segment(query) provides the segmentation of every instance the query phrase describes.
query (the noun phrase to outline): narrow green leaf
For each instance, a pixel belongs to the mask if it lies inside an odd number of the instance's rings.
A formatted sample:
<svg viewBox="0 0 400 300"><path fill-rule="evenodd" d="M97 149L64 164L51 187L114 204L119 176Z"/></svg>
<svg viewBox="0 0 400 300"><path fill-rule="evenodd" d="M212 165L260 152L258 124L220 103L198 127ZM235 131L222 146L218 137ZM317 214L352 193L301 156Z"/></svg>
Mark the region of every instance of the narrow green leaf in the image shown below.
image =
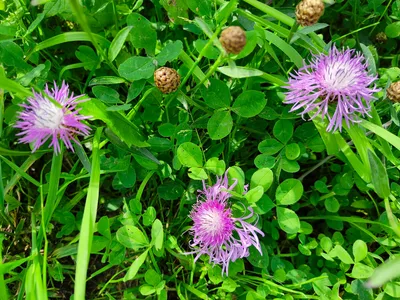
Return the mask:
<svg viewBox="0 0 400 300"><path fill-rule="evenodd" d="M130 267L123 279L124 282L131 280L133 280L140 268L143 264L145 261L147 257L149 249L144 252L137 258L135 260Z"/></svg>
<svg viewBox="0 0 400 300"><path fill-rule="evenodd" d="M376 156L376 154L368 149L368 157L370 166L371 174L371 180L374 187L375 192L383 199L388 197L390 196L390 192L389 181L385 166L383 164L380 159Z"/></svg>
<svg viewBox="0 0 400 300"><path fill-rule="evenodd" d="M285 53L295 65L299 68L303 66L303 59L301 55L290 45L282 39L273 33L268 31L269 30L265 30L265 35L267 40L274 44L274 45Z"/></svg>
<svg viewBox="0 0 400 300"><path fill-rule="evenodd" d="M128 120L125 116L118 112L107 111L107 107L101 101L97 99L92 99L89 101L83 102L78 105L82 108L81 113L84 115L90 116L95 119L101 120L106 123L115 134L124 142L129 146L145 147L149 146L142 135L134 124Z"/></svg>
<svg viewBox="0 0 400 300"><path fill-rule="evenodd" d="M119 31L111 43L111 44L108 51L108 60L111 62L117 57L129 34L133 26L127 26Z"/></svg>
<svg viewBox="0 0 400 300"><path fill-rule="evenodd" d="M395 258L387 261L376 268L373 274L370 279L366 282L366 286L369 288L376 288L380 287L386 283L387 282L395 278L400 277L400 256Z"/></svg>
<svg viewBox="0 0 400 300"><path fill-rule="evenodd" d="M74 295L74 299L79 300L84 300L86 297L86 286L87 270L89 265L90 255L96 219L100 185L100 140L103 127L97 128L93 141L92 167L88 190L82 221L77 255L75 279Z"/></svg>
<svg viewBox="0 0 400 300"><path fill-rule="evenodd" d="M377 125L365 120L361 120L363 121L359 124L362 126L376 134L391 144L399 150L400 150L400 138L387 130Z"/></svg>
<svg viewBox="0 0 400 300"><path fill-rule="evenodd" d="M40 51L53 46L68 42L79 42L86 41L90 42L91 40L90 36L88 33L84 32L66 32L68 33L63 33L50 38L36 45L33 51L34 52ZM110 42L108 40L101 36L96 34L91 34L94 38L102 47L106 48L110 46Z"/></svg>
<svg viewBox="0 0 400 300"><path fill-rule="evenodd" d="M245 78L257 76L261 76L265 73L262 71L248 67L232 66L226 66L222 67L219 67L218 70L220 72L227 76L231 77L232 78Z"/></svg>

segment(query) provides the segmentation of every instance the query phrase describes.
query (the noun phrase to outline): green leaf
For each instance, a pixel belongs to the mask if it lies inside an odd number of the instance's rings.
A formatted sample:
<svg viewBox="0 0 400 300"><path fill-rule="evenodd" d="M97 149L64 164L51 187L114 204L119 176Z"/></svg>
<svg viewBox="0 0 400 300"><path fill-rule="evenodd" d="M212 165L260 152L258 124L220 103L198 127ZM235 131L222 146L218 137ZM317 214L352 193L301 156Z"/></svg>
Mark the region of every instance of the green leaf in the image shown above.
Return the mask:
<svg viewBox="0 0 400 300"><path fill-rule="evenodd" d="M189 167L202 167L203 165L203 159L202 152L200 148L200 147L195 144L190 142L187 142L182 144L178 147L177 154L178 158L182 165Z"/></svg>
<svg viewBox="0 0 400 300"><path fill-rule="evenodd" d="M131 13L127 18L127 25L132 26L132 30L131 39L132 45L136 48L145 48L147 55L155 55L155 50L157 39L157 34L155 30L152 26L150 21L148 21L145 17L140 14L136 13Z"/></svg>
<svg viewBox="0 0 400 300"><path fill-rule="evenodd" d="M230 91L229 87L222 81L214 78L210 78L210 84L208 88L202 86L201 92L204 99L207 105L213 109L226 108L230 107L231 98Z"/></svg>
<svg viewBox="0 0 400 300"><path fill-rule="evenodd" d="M250 256L249 254L248 260L254 267L264 269L264 270L268 268L269 264L269 257L267 248L265 247L263 243L260 243L262 254L254 247L250 247L249 250Z"/></svg>
<svg viewBox="0 0 400 300"><path fill-rule="evenodd" d="M225 161L221 160L220 161L217 157L213 157L209 159L206 161L204 168L205 169L217 175L221 176L224 174L226 167Z"/></svg>
<svg viewBox="0 0 400 300"><path fill-rule="evenodd" d="M283 119L284 120L278 120L275 124L273 128L273 133L276 138L284 144L285 144L292 138L293 132L293 125L291 121Z"/></svg>
<svg viewBox="0 0 400 300"><path fill-rule="evenodd" d="M157 212L153 206L149 206L144 213L142 217L143 217L143 225L145 226L149 226L155 220Z"/></svg>
<svg viewBox="0 0 400 300"><path fill-rule="evenodd" d="M396 299L399 299L400 297L400 283L396 282L388 282L384 288L384 292L388 295Z"/></svg>
<svg viewBox="0 0 400 300"><path fill-rule="evenodd" d="M300 229L301 228L300 224L300 220L295 212L289 209L282 207L277 207L277 211L278 223L281 229L287 233L289 234L293 234L297 233Z"/></svg>
<svg viewBox="0 0 400 300"><path fill-rule="evenodd" d="M192 12L199 15L200 16L211 16L211 7L212 1L210 0L187 0L186 2L188 6Z"/></svg>
<svg viewBox="0 0 400 300"><path fill-rule="evenodd" d="M280 151L283 147L284 145L280 142L275 139L267 139L260 142L260 144L258 146L258 150L262 153L268 155L273 155Z"/></svg>
<svg viewBox="0 0 400 300"><path fill-rule="evenodd" d="M237 181L237 185L235 186L234 191L235 191L241 195L242 195L244 191L244 187L245 177L243 170L239 167L237 166L233 166L228 169L228 173L229 183L230 185Z"/></svg>
<svg viewBox="0 0 400 300"><path fill-rule="evenodd" d="M399 36L400 36L400 21L398 21L388 25L385 29L385 34L390 38L395 38Z"/></svg>
<svg viewBox="0 0 400 300"><path fill-rule="evenodd" d="M198 53L202 52L204 57L209 59L213 59L213 60L217 59L220 54L220 50L216 47L214 45L210 45L205 51L201 52L205 47L208 42L208 40L204 40L198 39L195 41L194 42L194 46Z"/></svg>
<svg viewBox="0 0 400 300"><path fill-rule="evenodd" d="M107 107L98 99L92 99L89 101L83 102L78 105L82 108L81 114L92 117L92 118L101 120L106 123L113 132L124 142L129 146L146 147L150 145L146 142L145 142L144 138L139 131L136 126L132 123L124 116L118 112L113 112L107 111Z"/></svg>
<svg viewBox="0 0 400 300"><path fill-rule="evenodd" d="M187 22L188 17L188 13L187 11L188 7L186 3L186 0L176 0L172 2L169 0L160 0L160 3L164 8L166 10L171 21L176 24L183 24Z"/></svg>
<svg viewBox="0 0 400 300"><path fill-rule="evenodd" d="M348 264L354 264L354 262L350 255L349 254L342 246L338 245L337 245L329 252L329 256L333 257L331 258L338 257L343 263Z"/></svg>
<svg viewBox="0 0 400 300"><path fill-rule="evenodd" d="M140 229L132 225L126 225L124 226L119 228L116 234L116 237L118 241L119 242L124 246L135 250L148 246L149 242L148 242L147 238Z"/></svg>
<svg viewBox="0 0 400 300"><path fill-rule="evenodd" d="M373 274L374 270L374 269L369 266L366 265L361 263L355 263L352 270L351 276L358 279L363 279L368 278Z"/></svg>
<svg viewBox="0 0 400 300"><path fill-rule="evenodd" d="M122 28L116 35L111 44L108 50L108 60L111 62L117 57L123 46L133 26L129 26Z"/></svg>
<svg viewBox="0 0 400 300"><path fill-rule="evenodd" d="M254 203L261 199L262 196L264 192L264 190L262 186L256 186L256 187L249 190L245 195L246 200L250 203Z"/></svg>
<svg viewBox="0 0 400 300"><path fill-rule="evenodd" d="M174 181L170 181L172 182L166 182L157 187L157 192L160 198L166 200L175 200L181 197L184 192L184 189L181 184L178 183Z"/></svg>
<svg viewBox="0 0 400 300"><path fill-rule="evenodd" d="M142 266L145 261L147 257L148 253L149 250L147 250L144 252L137 258L135 260L130 267L123 279L124 282L134 279L141 266Z"/></svg>
<svg viewBox="0 0 400 300"><path fill-rule="evenodd" d="M167 62L171 62L177 59L183 49L183 45L181 41L178 40L173 42L166 44L156 58L157 61L159 66L164 66Z"/></svg>
<svg viewBox="0 0 400 300"><path fill-rule="evenodd" d="M255 166L260 169L263 168L268 168L272 169L274 167L275 163L275 157L265 154L261 154L257 156L254 161Z"/></svg>
<svg viewBox="0 0 400 300"><path fill-rule="evenodd" d="M291 144L286 145L285 149L285 153L286 157L290 160L294 160L298 158L300 154L300 149L299 145L295 143L291 143Z"/></svg>
<svg viewBox="0 0 400 300"><path fill-rule="evenodd" d="M189 170L188 176L192 179L197 180L204 180L208 179L208 176L204 169L200 167L191 167Z"/></svg>
<svg viewBox="0 0 400 300"><path fill-rule="evenodd" d="M360 125L371 131L385 140L391 144L399 150L400 150L400 137L398 137L382 127L372 123L365 120L360 121Z"/></svg>
<svg viewBox="0 0 400 300"><path fill-rule="evenodd" d="M302 182L296 179L287 179L279 185L276 191L276 198L277 204L282 205L290 205L296 203L301 197L303 193L303 187Z"/></svg>
<svg viewBox="0 0 400 300"><path fill-rule="evenodd" d="M101 77L96 77L92 79L89 83L89 86L101 85L105 85L120 84L125 82L125 80L123 78L114 76L99 76Z"/></svg>
<svg viewBox="0 0 400 300"><path fill-rule="evenodd" d="M356 263L361 261L366 258L368 253L368 249L367 245L364 241L360 240L356 240L353 245L353 253L355 260Z"/></svg>
<svg viewBox="0 0 400 300"><path fill-rule="evenodd" d="M282 157L281 160L281 166L283 171L290 173L295 173L299 171L300 170L300 166L298 162L294 160L289 160L285 157Z"/></svg>
<svg viewBox="0 0 400 300"><path fill-rule="evenodd" d="M102 216L98 222L97 227L99 233L105 237L109 239L111 239L111 235L109 219L107 216Z"/></svg>
<svg viewBox="0 0 400 300"><path fill-rule="evenodd" d="M219 67L217 70L223 74L232 78L245 78L259 76L261 76L265 73L261 71L260 70L248 67L232 66L226 66L222 67Z"/></svg>
<svg viewBox="0 0 400 300"><path fill-rule="evenodd" d="M371 179L375 191L382 199L386 198L390 196L390 191L388 175L387 174L386 169L381 161L376 155L375 153L368 149L368 157L370 165Z"/></svg>
<svg viewBox="0 0 400 300"><path fill-rule="evenodd" d="M111 88L105 86L97 85L99 86L94 86L92 89L93 94L99 99L108 104L115 104L119 102L120 102L119 97L119 93L115 90Z"/></svg>
<svg viewBox="0 0 400 300"><path fill-rule="evenodd" d="M103 48L107 48L110 46L110 42L102 36L93 33L89 34L85 32L66 32L68 33L63 33L52 37L36 45L32 52L40 51L53 46L68 42L80 42L84 41L91 42L91 35L97 43Z"/></svg>
<svg viewBox="0 0 400 300"><path fill-rule="evenodd" d="M266 30L265 29L265 34L266 40L272 43L279 49L283 51L298 68L302 67L303 65L303 59L301 55L290 45L282 39L273 33Z"/></svg>
<svg viewBox="0 0 400 300"><path fill-rule="evenodd" d="M233 126L233 122L232 117L229 111L216 111L211 117L208 122L207 125L207 130L211 139L214 140L219 140L229 135L231 131Z"/></svg>
<svg viewBox="0 0 400 300"><path fill-rule="evenodd" d="M325 199L324 204L327 211L334 213L338 212L340 208L340 204L338 200L337 199L333 197L328 197L330 198Z"/></svg>
<svg viewBox="0 0 400 300"><path fill-rule="evenodd" d="M148 269L145 274L145 279L146 283L155 287L156 286L161 282L161 276L156 271L152 269Z"/></svg>
<svg viewBox="0 0 400 300"><path fill-rule="evenodd" d="M147 79L153 76L155 68L152 58L144 57L133 56L124 61L119 67L118 71L121 76L131 81L143 79Z"/></svg>
<svg viewBox="0 0 400 300"><path fill-rule="evenodd" d="M0 62L7 66L12 66L17 68L20 70L27 72L33 68L24 60L24 54L22 49L15 43L11 41L2 41L0 44Z"/></svg>
<svg viewBox="0 0 400 300"><path fill-rule="evenodd" d="M157 251L159 251L161 250L163 246L164 236L163 226L160 220L158 219L156 219L153 223L151 231L152 243Z"/></svg>
<svg viewBox="0 0 400 300"><path fill-rule="evenodd" d="M265 193L268 189L269 189L273 182L273 174L271 170L267 168L263 168L256 171L252 176L250 182L250 188L252 189L258 186L264 187L263 188Z"/></svg>
<svg viewBox="0 0 400 300"><path fill-rule="evenodd" d="M262 92L258 91L251 90L247 90L238 96L238 97L233 104L232 109L235 113L242 117L248 118L253 117L257 115L262 111L266 104L266 101Z"/></svg>

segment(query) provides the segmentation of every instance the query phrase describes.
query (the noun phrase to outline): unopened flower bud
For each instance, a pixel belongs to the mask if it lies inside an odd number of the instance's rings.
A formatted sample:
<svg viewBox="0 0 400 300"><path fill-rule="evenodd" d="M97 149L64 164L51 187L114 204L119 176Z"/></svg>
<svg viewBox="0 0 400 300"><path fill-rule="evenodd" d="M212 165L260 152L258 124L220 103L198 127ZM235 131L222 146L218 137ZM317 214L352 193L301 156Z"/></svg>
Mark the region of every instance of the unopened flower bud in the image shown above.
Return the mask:
<svg viewBox="0 0 400 300"><path fill-rule="evenodd" d="M240 53L243 48L245 47L246 43L246 34L244 30L240 27L238 26L230 26L222 31L221 35L219 39L223 47L226 51L228 53L236 54Z"/></svg>
<svg viewBox="0 0 400 300"><path fill-rule="evenodd" d="M384 32L380 32L376 34L375 38L376 42L380 43L378 44L383 44L387 42L387 37L385 33Z"/></svg>
<svg viewBox="0 0 400 300"><path fill-rule="evenodd" d="M154 72L154 78L155 84L160 91L165 94L167 94L176 91L179 86L180 82L180 76L175 69L170 68L166 67L161 67Z"/></svg>
<svg viewBox="0 0 400 300"><path fill-rule="evenodd" d="M394 102L400 102L400 81L398 81L393 83L389 86L389 87L386 92L387 94L387 98Z"/></svg>
<svg viewBox="0 0 400 300"><path fill-rule="evenodd" d="M303 0L296 6L296 10L295 13L297 22L302 26L310 26L318 22L318 21L323 14L324 12L324 5L323 1L319 0Z"/></svg>

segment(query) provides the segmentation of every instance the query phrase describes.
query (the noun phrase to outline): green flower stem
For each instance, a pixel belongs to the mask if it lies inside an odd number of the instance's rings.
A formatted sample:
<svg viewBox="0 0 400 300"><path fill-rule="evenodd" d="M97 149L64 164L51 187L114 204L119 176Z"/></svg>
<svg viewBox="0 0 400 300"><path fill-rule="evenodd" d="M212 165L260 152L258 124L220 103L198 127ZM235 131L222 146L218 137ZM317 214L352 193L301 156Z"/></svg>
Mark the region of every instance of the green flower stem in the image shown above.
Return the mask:
<svg viewBox="0 0 400 300"><path fill-rule="evenodd" d="M143 180L137 192L136 197L137 200L140 201L141 197L146 186L148 182L152 176L155 172L153 171L149 171Z"/></svg>
<svg viewBox="0 0 400 300"><path fill-rule="evenodd" d="M150 256L150 258L158 274L162 274L161 270L159 268L154 256L153 252L151 250L148 252Z"/></svg>
<svg viewBox="0 0 400 300"><path fill-rule="evenodd" d="M42 218L43 222L42 222L38 237L37 242L39 249L42 247L42 243L44 235L46 234L46 230L49 223L56 207L55 205L57 200L57 194L59 186L59 182L61 173L63 158L63 152L64 148L62 143L61 145L61 149L59 154L53 153L49 182L49 187L47 195L46 202L44 208L42 206Z"/></svg>
<svg viewBox="0 0 400 300"><path fill-rule="evenodd" d="M195 88L195 90L206 82L211 75L213 75L213 74L221 64L225 61L226 57L225 58L224 53L221 53L218 58L211 67L205 75L205 76Z"/></svg>
<svg viewBox="0 0 400 300"><path fill-rule="evenodd" d="M140 107L144 101L156 88L154 87L146 91L142 97L137 103L130 111L127 116L127 118L131 121L133 120Z"/></svg>
<svg viewBox="0 0 400 300"><path fill-rule="evenodd" d="M291 29L287 38L288 43L290 44L290 42L294 34L298 29L299 27L299 25L296 21L295 23L291 28Z"/></svg>
<svg viewBox="0 0 400 300"><path fill-rule="evenodd" d="M202 50L200 51L199 55L196 60L192 65L185 77L182 81L179 88L180 89L184 86L189 78L192 74L195 68L197 67L201 60L204 56L209 47L214 43L214 39L218 36L221 30L221 26L218 26L214 33L209 40Z"/></svg>

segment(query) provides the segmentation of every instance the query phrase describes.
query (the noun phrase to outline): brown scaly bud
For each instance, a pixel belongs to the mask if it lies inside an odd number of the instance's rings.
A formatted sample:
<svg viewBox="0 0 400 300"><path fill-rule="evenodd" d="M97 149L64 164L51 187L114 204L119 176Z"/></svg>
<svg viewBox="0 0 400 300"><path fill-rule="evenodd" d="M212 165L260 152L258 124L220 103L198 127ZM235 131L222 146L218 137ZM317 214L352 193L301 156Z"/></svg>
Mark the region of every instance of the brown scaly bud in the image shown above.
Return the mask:
<svg viewBox="0 0 400 300"><path fill-rule="evenodd" d="M296 10L295 12L297 23L301 25L302 26L310 26L318 22L318 21L323 14L324 12L324 5L323 1L319 0L303 0L296 6Z"/></svg>
<svg viewBox="0 0 400 300"><path fill-rule="evenodd" d="M230 26L222 31L221 35L219 39L223 47L227 53L237 54L241 52L241 50L245 47L246 43L246 34L244 30L240 27L238 26Z"/></svg>
<svg viewBox="0 0 400 300"><path fill-rule="evenodd" d="M387 37L385 33L384 32L380 32L376 34L375 38L376 42L380 43L378 44L383 44L387 42Z"/></svg>
<svg viewBox="0 0 400 300"><path fill-rule="evenodd" d="M400 102L400 81L399 81L392 83L386 91L387 95L387 98L394 102Z"/></svg>
<svg viewBox="0 0 400 300"><path fill-rule="evenodd" d="M180 76L175 69L170 68L166 67L161 67L154 72L154 78L155 84L160 91L165 94L168 94L172 92L176 91L179 86L180 82Z"/></svg>

